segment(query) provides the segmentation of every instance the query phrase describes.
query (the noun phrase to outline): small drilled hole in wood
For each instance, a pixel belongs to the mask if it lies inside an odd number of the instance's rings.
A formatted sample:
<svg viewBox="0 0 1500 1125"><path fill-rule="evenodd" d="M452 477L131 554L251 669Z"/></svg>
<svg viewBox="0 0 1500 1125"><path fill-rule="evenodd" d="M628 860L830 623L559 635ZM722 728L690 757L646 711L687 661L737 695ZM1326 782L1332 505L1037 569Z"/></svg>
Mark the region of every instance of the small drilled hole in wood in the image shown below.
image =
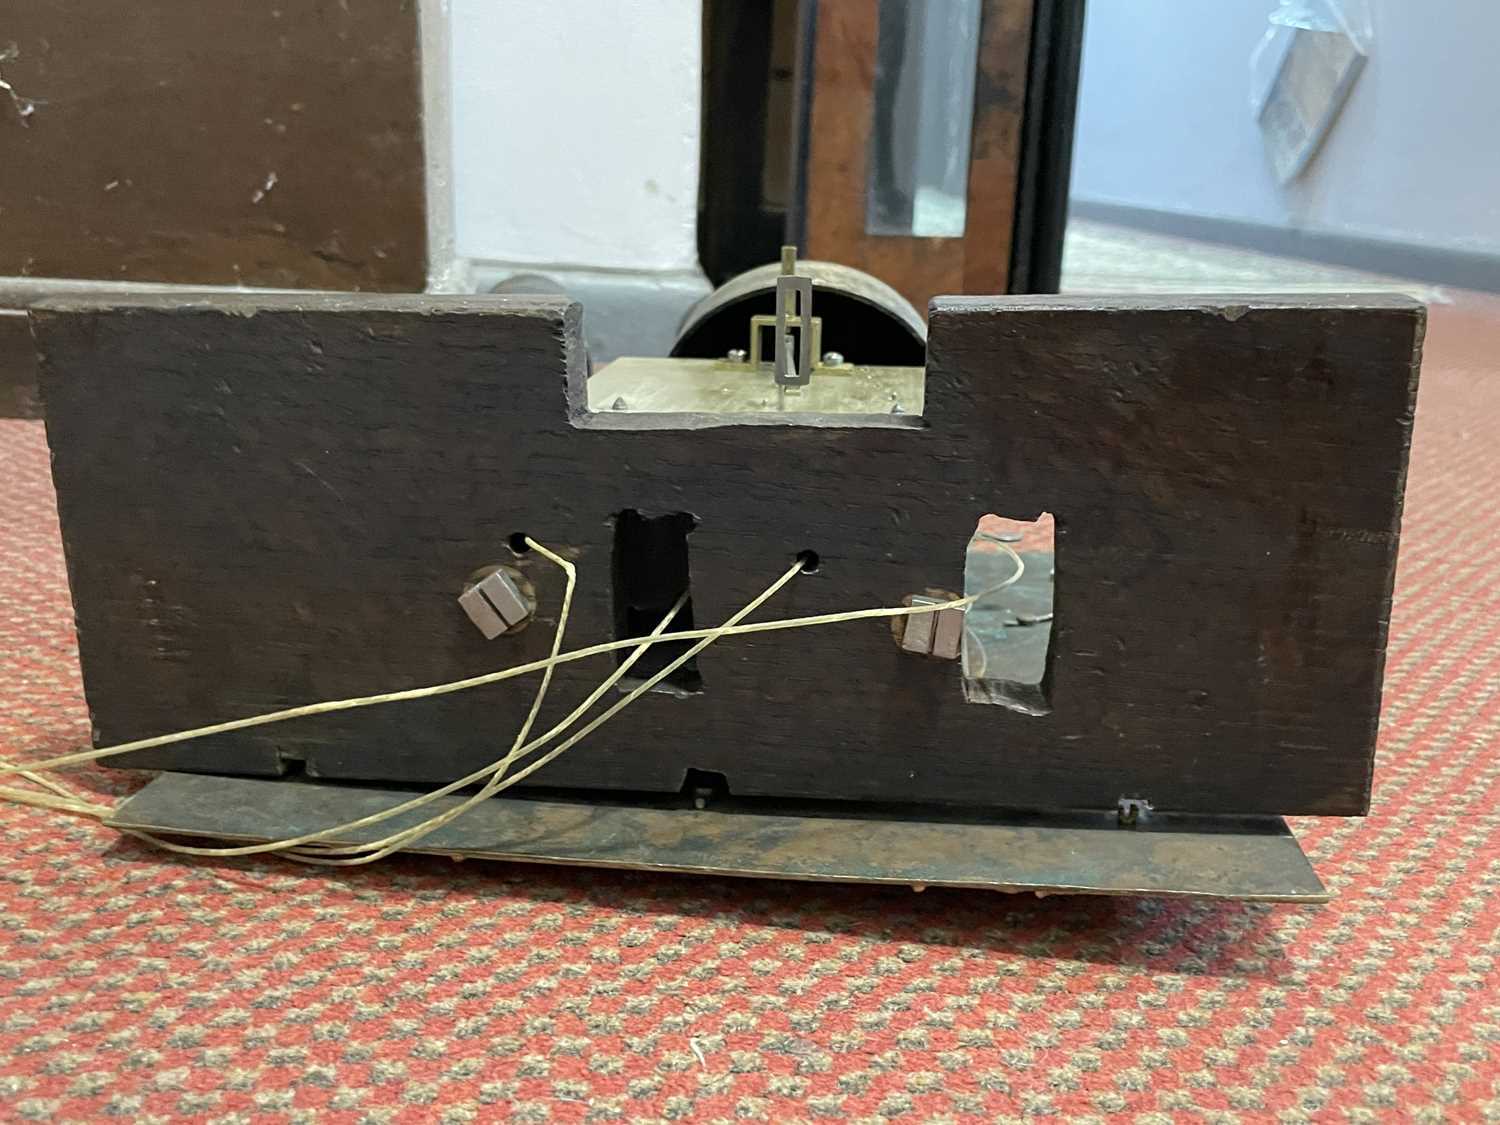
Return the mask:
<svg viewBox="0 0 1500 1125"><path fill-rule="evenodd" d="M802 550L796 555L796 559L801 565L801 574L817 574L820 564L820 558L817 552L812 550Z"/></svg>
<svg viewBox="0 0 1500 1125"><path fill-rule="evenodd" d="M966 612L962 658L963 691L967 702L999 705L1031 716L1051 713L1048 672L1054 613L1055 519L1045 512L1032 522L988 514L981 518L965 554L965 596L982 595ZM1005 586L1016 566L1007 548L1019 555L1026 568L1020 580Z"/></svg>
<svg viewBox="0 0 1500 1125"><path fill-rule="evenodd" d="M525 555L532 549L527 541L530 537L526 532L515 532L508 537L508 546L515 555Z"/></svg>

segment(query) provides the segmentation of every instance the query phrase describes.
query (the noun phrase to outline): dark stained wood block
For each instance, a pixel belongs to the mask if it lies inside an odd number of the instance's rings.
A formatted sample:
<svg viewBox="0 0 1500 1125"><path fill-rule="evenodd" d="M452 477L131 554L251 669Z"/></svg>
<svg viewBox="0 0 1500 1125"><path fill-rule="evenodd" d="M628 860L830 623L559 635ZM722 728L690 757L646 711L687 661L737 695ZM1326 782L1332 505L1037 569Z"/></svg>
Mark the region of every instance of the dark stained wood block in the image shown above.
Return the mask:
<svg viewBox="0 0 1500 1125"><path fill-rule="evenodd" d="M510 562L506 539L519 530L573 554L582 570L570 645L613 637L612 520L619 512L691 513L690 572L695 620L716 623L759 592L804 548L820 553L821 570L795 579L762 616L790 616L892 604L923 588L961 588L965 546L981 514L1056 515L1056 615L1045 717L964 702L958 666L903 655L880 620L728 640L700 655L701 694L649 696L535 777L539 784L580 788L676 791L689 768L724 772L735 794L1026 807L1111 807L1122 795L1189 812L1362 814L1367 804L1424 310L1401 298L947 298L932 306L925 415L876 428L729 427L643 431L633 415L586 415L577 307L561 300L234 296L184 307L164 299L114 306L57 300L32 311L88 699L101 745L334 697L434 683L542 657L562 587L555 569L531 556L518 562L540 591L543 621L486 643L454 601L466 576L485 563ZM133 756L132 765L267 774L294 760L323 778L446 781L502 754L531 699L528 681L271 726ZM560 716L614 665L608 657L561 667L549 715Z"/></svg>
<svg viewBox="0 0 1500 1125"><path fill-rule="evenodd" d="M420 291L426 274L423 143L416 0L303 0L297 3L201 3L194 0L52 0L6 6L0 43L15 42L16 57L3 63L3 76L33 110L23 118L15 105L0 97L5 173L0 178L0 275L323 288Z"/></svg>

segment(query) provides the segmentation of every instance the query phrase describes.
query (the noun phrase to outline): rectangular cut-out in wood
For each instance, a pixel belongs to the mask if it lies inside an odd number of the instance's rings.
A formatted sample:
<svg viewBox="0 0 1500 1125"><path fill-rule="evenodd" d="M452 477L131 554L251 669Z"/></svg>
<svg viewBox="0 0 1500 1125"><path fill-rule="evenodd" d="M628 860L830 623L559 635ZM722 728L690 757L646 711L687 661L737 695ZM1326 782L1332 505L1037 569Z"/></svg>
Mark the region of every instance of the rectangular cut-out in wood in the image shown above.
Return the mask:
<svg viewBox="0 0 1500 1125"><path fill-rule="evenodd" d="M962 652L964 693L968 701L1005 706L1022 713L1044 716L1051 709L1046 698L1045 683L1054 611L1055 519L1045 512L1035 521L1022 521L988 514L981 518L966 548L964 595L978 598L966 613Z"/></svg>
<svg viewBox="0 0 1500 1125"><path fill-rule="evenodd" d="M794 616L894 604L930 588L962 590L966 542L986 512L1055 515L1056 577L1045 716L965 702L959 664L904 654L884 620L729 639L698 656L702 692L646 695L592 738L533 776L538 785L676 792L687 768L722 773L734 794L1025 807L1112 807L1123 795L1193 812L1360 814L1367 805L1423 311L1397 298L1152 299L950 298L933 303L922 426L612 430L587 413L577 308L562 300L238 295L186 306L145 298L126 306L58 301L32 311L88 700L101 745L310 702L449 680L544 656L561 593L560 575L534 553L515 559L505 544L518 531L572 555L581 574L569 641L583 645L616 635L611 571L617 513L691 514L691 595L698 625L724 620L807 550L818 552L818 572L798 576L762 615ZM449 780L499 756L530 704L530 683L518 681L464 693L268 726L131 756L126 764L266 775L297 759L311 776L405 782ZM455 602L467 576L497 562L520 567L540 599L536 620L519 632L486 642ZM560 667L553 691L570 706L614 667L610 656Z"/></svg>

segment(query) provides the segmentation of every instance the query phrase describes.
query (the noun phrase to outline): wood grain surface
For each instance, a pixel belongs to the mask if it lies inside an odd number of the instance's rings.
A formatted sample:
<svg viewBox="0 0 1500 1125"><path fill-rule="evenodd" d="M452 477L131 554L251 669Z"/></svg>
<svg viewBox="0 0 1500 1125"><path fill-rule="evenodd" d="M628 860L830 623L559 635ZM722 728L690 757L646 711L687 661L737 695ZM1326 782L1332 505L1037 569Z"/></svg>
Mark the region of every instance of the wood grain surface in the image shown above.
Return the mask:
<svg viewBox="0 0 1500 1125"><path fill-rule="evenodd" d="M1014 224L1033 9L1032 0L984 0L982 6L964 234L961 239L871 234L866 229L879 7L878 0L824 0L818 7L807 177L807 257L839 262L870 272L893 286L924 313L933 295L949 293L997 293L1006 291Z"/></svg>
<svg viewBox="0 0 1500 1125"><path fill-rule="evenodd" d="M425 193L416 0L302 0L296 3L202 3L195 0L52 0L6 5L0 25L0 49L15 45L2 74L32 109L24 118L1 96L0 275L316 288L420 291L426 279Z"/></svg>
<svg viewBox="0 0 1500 1125"><path fill-rule="evenodd" d="M649 696L535 778L551 786L675 791L689 768L724 772L734 794L1037 807L1110 807L1123 795L1193 812L1361 814L1366 808L1424 311L1399 297L1182 299L943 298L932 309L926 416L903 427L611 431L584 413L577 307L559 299L241 296L197 304L56 302L32 311L88 700L100 744L296 705L464 677L544 655L562 588L556 570L534 556L512 561L505 542L517 530L571 553L582 573L569 644L612 638L612 519L622 511L691 513L690 586L698 623L721 621L777 577L801 549L819 552L820 571L796 578L762 615L786 616L890 605L923 588L961 588L965 545L981 515L1056 516L1056 608L1046 717L964 702L957 665L901 654L881 620L727 640L699 656L700 694ZM134 765L266 774L296 761L320 777L446 781L503 752L530 700L529 683L512 682L466 693L261 728L137 756ZM520 633L486 643L454 602L466 576L485 563L517 561L541 594L541 619ZM561 715L614 665L608 656L560 668L549 715Z"/></svg>

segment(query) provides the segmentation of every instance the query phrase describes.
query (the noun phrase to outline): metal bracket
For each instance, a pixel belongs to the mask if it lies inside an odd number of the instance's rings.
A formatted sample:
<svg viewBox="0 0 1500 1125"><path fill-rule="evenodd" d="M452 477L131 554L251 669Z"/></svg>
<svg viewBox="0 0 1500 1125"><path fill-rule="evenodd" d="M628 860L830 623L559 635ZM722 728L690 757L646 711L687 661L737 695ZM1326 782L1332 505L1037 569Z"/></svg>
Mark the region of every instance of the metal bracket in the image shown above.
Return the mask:
<svg viewBox="0 0 1500 1125"><path fill-rule="evenodd" d="M1149 817L1153 809L1151 802L1141 797L1122 797L1118 801L1117 818L1120 826L1133 828Z"/></svg>
<svg viewBox="0 0 1500 1125"><path fill-rule="evenodd" d="M811 321L812 286L810 278L782 277L777 279L777 309L775 328L777 345L774 360L775 382L781 386L804 386L810 382L815 352L812 343ZM789 329L797 329L795 338Z"/></svg>
<svg viewBox="0 0 1500 1125"><path fill-rule="evenodd" d="M946 610L906 616L900 635L900 646L904 652L947 660L958 660L961 656L965 625L964 610L952 608ZM941 599L923 595L914 595L908 599L907 604L917 606L941 604Z"/></svg>
<svg viewBox="0 0 1500 1125"><path fill-rule="evenodd" d="M775 382L780 386L804 386L810 382L814 363L814 356L822 354L814 346L812 326L812 279L795 274L795 247L785 245L782 249L781 274L776 280L775 350L774 361ZM792 329L796 329L796 352L794 357Z"/></svg>
<svg viewBox="0 0 1500 1125"><path fill-rule="evenodd" d="M492 639L517 628L529 618L535 606L503 568L496 568L466 588L458 597L459 605L487 639Z"/></svg>

